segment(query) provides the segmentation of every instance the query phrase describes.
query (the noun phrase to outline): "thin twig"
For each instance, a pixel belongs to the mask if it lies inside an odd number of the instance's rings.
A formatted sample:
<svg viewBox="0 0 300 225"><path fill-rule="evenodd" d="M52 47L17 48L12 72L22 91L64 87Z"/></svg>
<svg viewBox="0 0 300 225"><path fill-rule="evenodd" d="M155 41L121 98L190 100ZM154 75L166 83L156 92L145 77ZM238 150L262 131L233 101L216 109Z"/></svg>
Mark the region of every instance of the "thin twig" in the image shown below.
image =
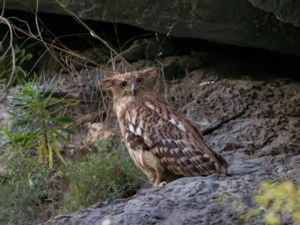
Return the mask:
<svg viewBox="0 0 300 225"><path fill-rule="evenodd" d="M114 49L110 46L110 44L99 36L98 37L97 33L93 30L85 23L74 13L71 10L67 9L65 5L58 0L55 0L59 6L63 9L70 15L81 25L86 29L87 29L92 37L98 40L106 47L124 62L127 66L134 70L136 69L123 57Z"/></svg>
<svg viewBox="0 0 300 225"><path fill-rule="evenodd" d="M6 85L5 84L2 90L2 93L0 93L0 103L6 96L7 91L13 80L13 76L15 72L16 68L15 51L14 47L13 46L13 29L10 23L6 18L2 16L4 13L4 11L2 10L0 18L0 24L6 24L9 30L9 45L7 49L5 50L4 54L0 57L0 61L4 59L7 55L10 50L11 54L12 62L11 68L11 71L9 79ZM2 4L5 4L5 0L4 3Z"/></svg>

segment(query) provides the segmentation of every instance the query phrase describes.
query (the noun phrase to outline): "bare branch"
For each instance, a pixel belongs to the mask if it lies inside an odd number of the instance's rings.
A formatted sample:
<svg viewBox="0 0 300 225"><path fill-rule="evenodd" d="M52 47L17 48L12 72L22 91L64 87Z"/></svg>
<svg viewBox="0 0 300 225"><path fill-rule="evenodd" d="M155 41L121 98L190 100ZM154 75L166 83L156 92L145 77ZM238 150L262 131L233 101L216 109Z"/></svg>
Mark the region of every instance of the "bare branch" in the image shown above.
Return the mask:
<svg viewBox="0 0 300 225"><path fill-rule="evenodd" d="M13 44L13 29L8 19L2 16L4 13L4 11L2 10L0 18L0 24L4 24L8 27L9 41L9 45L5 51L4 52L2 56L0 56L0 61L7 57L7 56L10 51L10 56L12 59L11 71L9 79L7 83L8 84L5 84L1 91L0 96L0 102L6 97L6 93L8 88L11 84L13 80L13 76L15 72L16 68L15 51ZM5 0L4 3L2 4L5 4Z"/></svg>

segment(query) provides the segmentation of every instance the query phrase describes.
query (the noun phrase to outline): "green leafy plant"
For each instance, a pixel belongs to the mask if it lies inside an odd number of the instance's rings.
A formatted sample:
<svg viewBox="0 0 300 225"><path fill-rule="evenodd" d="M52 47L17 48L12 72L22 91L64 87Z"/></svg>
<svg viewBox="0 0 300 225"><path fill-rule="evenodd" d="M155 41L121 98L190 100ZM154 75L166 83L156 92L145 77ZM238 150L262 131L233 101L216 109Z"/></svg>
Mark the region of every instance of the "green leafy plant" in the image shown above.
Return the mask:
<svg viewBox="0 0 300 225"><path fill-rule="evenodd" d="M18 45L14 47L14 52L15 56L14 58L15 62L14 63L12 62L13 58L12 59L11 55L6 55L8 56L4 57L0 65L0 83L5 83L3 84L9 83L14 85L22 83L24 83L27 78L27 74L25 70L24 71L25 64L29 62L32 58L32 54L27 52L25 49Z"/></svg>
<svg viewBox="0 0 300 225"><path fill-rule="evenodd" d="M239 224L244 224L258 217L262 217L264 220L264 224L269 225L280 225L285 223L282 220L282 218L290 218L296 224L300 224L300 185L298 185L289 181L284 182L276 183L264 182L261 184L260 193L254 197L254 203L258 206L250 210L242 216L241 220Z"/></svg>
<svg viewBox="0 0 300 225"><path fill-rule="evenodd" d="M52 216L57 214L62 211L59 201L62 197L62 178L52 171L51 171L45 167L38 167L30 160L29 160L20 154L18 154L8 160L8 165L6 169L6 175L4 180L2 180L0 187L0 224L17 225L32 224L30 225L39 224L45 222Z"/></svg>
<svg viewBox="0 0 300 225"><path fill-rule="evenodd" d="M282 224L281 217L284 215L290 215L295 223L296 224L300 224L300 186L288 181L285 182L273 184L269 182L263 182L261 185L261 193L255 197L255 201L259 206L265 210L265 220L267 224L273 225Z"/></svg>
<svg viewBox="0 0 300 225"><path fill-rule="evenodd" d="M65 207L72 211L74 211L95 203L101 201L127 197L135 193L140 187L144 181L143 175L138 171L129 157L126 149L124 145L114 145L110 142L102 141L96 144L96 145L100 152L87 156L84 161L80 161L73 163L66 174L69 180L69 189L65 197Z"/></svg>
<svg viewBox="0 0 300 225"><path fill-rule="evenodd" d="M38 164L42 164L47 163L50 169L53 167L54 157L55 155L61 162L66 163L60 152L61 144L65 142L69 143L68 134L75 134L69 127L73 122L71 119L64 117L61 109L70 103L67 100L54 97L52 93L44 89L36 83L28 83L22 87L13 98L11 102L11 107L9 123L8 123L1 129L3 134L9 137L9 143L14 146L15 149L25 154L31 151L37 155L37 160Z"/></svg>

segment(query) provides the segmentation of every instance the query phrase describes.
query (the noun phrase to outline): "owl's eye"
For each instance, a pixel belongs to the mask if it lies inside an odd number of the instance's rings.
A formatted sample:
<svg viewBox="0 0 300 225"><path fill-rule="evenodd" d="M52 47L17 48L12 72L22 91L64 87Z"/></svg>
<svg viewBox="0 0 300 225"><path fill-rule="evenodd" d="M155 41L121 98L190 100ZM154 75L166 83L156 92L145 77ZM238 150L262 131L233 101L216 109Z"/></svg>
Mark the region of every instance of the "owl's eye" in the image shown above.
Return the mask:
<svg viewBox="0 0 300 225"><path fill-rule="evenodd" d="M125 88L127 86L127 82L125 81L124 81L120 83L120 87L123 88Z"/></svg>
<svg viewBox="0 0 300 225"><path fill-rule="evenodd" d="M136 81L137 83L141 84L143 81L143 79L141 78L137 78Z"/></svg>

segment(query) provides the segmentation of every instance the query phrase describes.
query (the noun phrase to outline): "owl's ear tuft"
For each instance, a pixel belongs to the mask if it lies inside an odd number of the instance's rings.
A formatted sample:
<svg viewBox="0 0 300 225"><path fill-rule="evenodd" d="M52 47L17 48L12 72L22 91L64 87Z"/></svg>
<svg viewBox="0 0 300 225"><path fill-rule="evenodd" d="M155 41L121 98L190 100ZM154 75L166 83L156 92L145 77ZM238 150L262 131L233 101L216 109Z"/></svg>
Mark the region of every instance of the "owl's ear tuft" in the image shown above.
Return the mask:
<svg viewBox="0 0 300 225"><path fill-rule="evenodd" d="M106 90L110 90L114 85L114 79L110 78L107 78L103 80L102 85L105 91Z"/></svg>
<svg viewBox="0 0 300 225"><path fill-rule="evenodd" d="M158 76L158 72L156 67L150 67L141 71L141 74L143 74L143 76L152 77L153 77L153 78Z"/></svg>

